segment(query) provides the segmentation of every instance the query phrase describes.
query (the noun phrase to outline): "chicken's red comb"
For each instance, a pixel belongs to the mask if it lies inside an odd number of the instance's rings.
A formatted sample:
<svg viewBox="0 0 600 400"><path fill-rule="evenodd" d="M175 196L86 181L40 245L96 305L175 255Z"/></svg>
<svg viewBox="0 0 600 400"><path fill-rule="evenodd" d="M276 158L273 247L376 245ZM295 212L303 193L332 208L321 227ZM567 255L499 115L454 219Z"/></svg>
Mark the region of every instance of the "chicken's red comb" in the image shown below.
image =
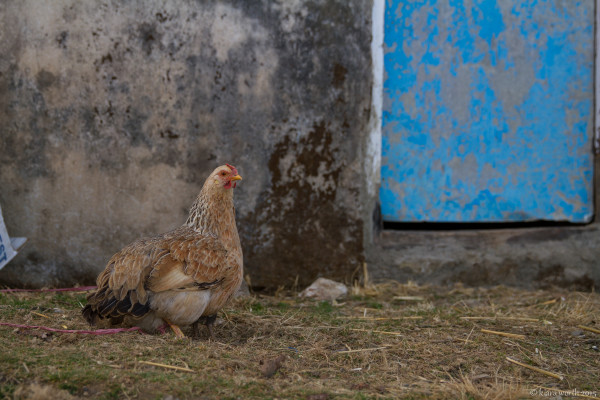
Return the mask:
<svg viewBox="0 0 600 400"><path fill-rule="evenodd" d="M238 171L237 171L236 167L235 167L231 165L226 163L226 166L229 167L234 175L238 175Z"/></svg>

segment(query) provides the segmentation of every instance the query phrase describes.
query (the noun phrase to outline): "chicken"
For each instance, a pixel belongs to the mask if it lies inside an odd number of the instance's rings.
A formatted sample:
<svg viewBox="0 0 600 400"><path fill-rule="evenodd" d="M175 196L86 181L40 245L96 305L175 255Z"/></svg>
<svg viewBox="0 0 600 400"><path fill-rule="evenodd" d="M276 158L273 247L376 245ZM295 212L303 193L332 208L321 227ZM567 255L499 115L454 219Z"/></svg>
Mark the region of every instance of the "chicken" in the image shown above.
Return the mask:
<svg viewBox="0 0 600 400"><path fill-rule="evenodd" d="M112 325L134 325L151 332L164 329L168 323L178 338L185 338L179 326L192 325L194 335L198 335L198 324L203 323L207 326L210 336L214 338L212 327L217 313L240 287L243 277L243 256L235 220L235 211L233 201L233 189L241 178L234 166L227 164L215 169L206 180L197 199L192 206L186 223L178 229L153 237L140 239L127 246L113 256L97 279L97 290L88 296L88 304L82 309L82 314L91 325L96 325L99 319L108 319Z"/></svg>

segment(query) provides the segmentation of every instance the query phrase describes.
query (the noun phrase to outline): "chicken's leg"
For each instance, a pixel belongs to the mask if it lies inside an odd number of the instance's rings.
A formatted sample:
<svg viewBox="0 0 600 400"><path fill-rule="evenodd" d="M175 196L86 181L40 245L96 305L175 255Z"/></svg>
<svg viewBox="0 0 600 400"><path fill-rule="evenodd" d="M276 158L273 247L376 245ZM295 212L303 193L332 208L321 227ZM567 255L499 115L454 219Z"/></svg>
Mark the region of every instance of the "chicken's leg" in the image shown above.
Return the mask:
<svg viewBox="0 0 600 400"><path fill-rule="evenodd" d="M185 336L181 330L177 325L171 323L170 321L166 320L165 320L169 326L170 326L174 333L178 340L179 339L184 339L185 337Z"/></svg>
<svg viewBox="0 0 600 400"><path fill-rule="evenodd" d="M199 326L200 319L198 320L192 324L192 335L195 339L199 338L200 332L199 334L199 329L198 324Z"/></svg>
<svg viewBox="0 0 600 400"><path fill-rule="evenodd" d="M208 316L206 317L205 324L209 332L209 333L211 340L215 341L215 338L213 330L213 326L216 320L217 316L218 315L214 314L210 316Z"/></svg>
<svg viewBox="0 0 600 400"><path fill-rule="evenodd" d="M214 314L210 316L204 316L200 317L197 321L192 324L192 326L194 337L199 337L199 332L198 323L202 323L206 325L211 339L214 341L215 339L214 333L212 327L214 324L216 320L217 315L215 314Z"/></svg>

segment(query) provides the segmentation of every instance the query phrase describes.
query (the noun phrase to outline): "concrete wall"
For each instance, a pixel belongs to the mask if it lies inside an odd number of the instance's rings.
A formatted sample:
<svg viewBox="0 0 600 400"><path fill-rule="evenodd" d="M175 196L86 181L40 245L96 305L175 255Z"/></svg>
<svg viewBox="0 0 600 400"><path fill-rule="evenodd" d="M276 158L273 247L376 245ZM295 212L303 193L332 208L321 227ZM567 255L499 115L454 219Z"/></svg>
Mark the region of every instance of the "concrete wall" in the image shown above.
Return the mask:
<svg viewBox="0 0 600 400"><path fill-rule="evenodd" d="M370 246L368 258L373 278L380 280L391 279L443 285L459 282L472 286L485 285L504 285L528 288L549 288L556 286L586 291L600 289L600 227L597 223L586 226L521 228L505 229L429 231L382 231L375 244Z"/></svg>
<svg viewBox="0 0 600 400"><path fill-rule="evenodd" d="M437 283L506 284L534 287L553 285L600 289L600 233L597 222L587 226L475 231L381 231L378 208L381 139L380 128L382 71L381 26L371 20L383 21L383 1L287 1L229 2L140 1L127 2L59 0L48 3L12 0L0 2L0 202L10 234L30 238L19 256L0 272L0 286L52 286L91 283L113 253L137 237L163 232L181 225L208 172L225 161L236 165L245 179L234 193L246 267L254 286L275 288L280 285L307 284L319 275L346 280L366 260L372 277ZM375 55L376 79L372 78L371 54Z"/></svg>
<svg viewBox="0 0 600 400"><path fill-rule="evenodd" d="M52 286L91 282L112 254L134 239L175 228L185 221L187 211L210 170L226 161L237 166L244 179L234 193L246 264L253 285L275 287L293 282L297 275L302 285L319 276L346 279L363 260L363 225L369 225L366 193L364 165L371 100L371 1L234 1L204 2L139 0L130 2L61 0L50 2L12 0L0 3L0 200L10 235L30 238L20 255L0 272L0 284L12 286Z"/></svg>

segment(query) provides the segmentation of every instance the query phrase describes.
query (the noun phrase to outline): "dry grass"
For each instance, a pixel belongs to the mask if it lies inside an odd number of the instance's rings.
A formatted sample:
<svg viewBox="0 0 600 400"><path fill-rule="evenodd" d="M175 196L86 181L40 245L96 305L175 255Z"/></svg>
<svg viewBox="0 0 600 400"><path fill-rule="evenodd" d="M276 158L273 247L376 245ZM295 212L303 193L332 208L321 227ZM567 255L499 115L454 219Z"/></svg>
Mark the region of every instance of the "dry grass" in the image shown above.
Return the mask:
<svg viewBox="0 0 600 400"><path fill-rule="evenodd" d="M600 397L600 335L577 326L600 329L600 296L593 293L569 292L561 289L532 292L503 287L489 288L444 288L389 283L363 288L354 287L351 296L339 303L316 302L299 299L282 289L274 296L256 295L237 299L221 314L215 330L217 342L202 339L177 341L172 334L156 336L133 333L99 336L53 333L0 326L0 397L17 398L162 398L170 395L176 398L302 398L314 399L353 398L410 398L497 399L530 398L533 390L572 390L593 392ZM85 294L15 293L0 295L0 318L2 322L74 329L88 329L79 313ZM565 377L562 381L551 376L508 362L505 357ZM508 337L486 333L481 330L513 334Z"/></svg>

